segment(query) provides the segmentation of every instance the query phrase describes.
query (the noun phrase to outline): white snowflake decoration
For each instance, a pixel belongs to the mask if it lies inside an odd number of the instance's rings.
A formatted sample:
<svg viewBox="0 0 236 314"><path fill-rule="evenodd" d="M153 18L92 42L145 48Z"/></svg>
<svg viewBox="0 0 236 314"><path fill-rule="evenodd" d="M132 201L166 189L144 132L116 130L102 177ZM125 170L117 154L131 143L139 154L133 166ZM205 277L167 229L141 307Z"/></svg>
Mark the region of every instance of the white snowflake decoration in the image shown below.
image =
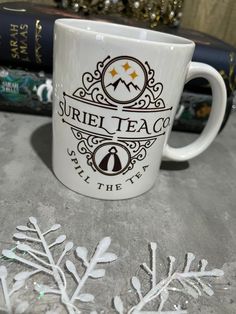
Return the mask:
<svg viewBox="0 0 236 314"><path fill-rule="evenodd" d="M195 298L202 295L202 291L211 297L214 293L210 286L203 282L202 277L219 277L224 275L223 271L219 269L214 269L208 272L206 269L208 262L204 259L200 261L200 269L196 271L191 271L190 268L192 263L195 258L194 254L190 253L187 253L186 264L183 271L178 271L174 269L175 257L169 255L169 264L167 277L157 282L156 257L157 244L153 242L150 243L151 253L151 267L150 269L146 263L142 264L144 269L151 278L151 286L149 291L143 295L141 288L141 281L136 277L132 277L131 281L132 285L138 296L138 303L127 310L125 310L121 299L118 295L114 299L114 307L119 314L127 313L128 314L152 314L156 313L161 314L186 314L188 311L181 309L180 305L175 306L176 308L171 311L164 311L165 304L168 299L171 292L180 292L191 296ZM156 310L152 311L143 311L143 308L151 301L159 298L159 302ZM178 283L178 286L175 284Z"/></svg>
<svg viewBox="0 0 236 314"><path fill-rule="evenodd" d="M98 264L116 261L117 257L114 253L107 252L111 242L110 237L106 237L101 240L97 246L93 255L89 259L87 248L78 246L74 251L76 256L82 261L84 269L83 273L79 274L76 266L72 261L68 259L64 262L66 256L72 252L74 247L73 242L66 242L59 258L55 259L52 248L63 244L66 239L66 235L60 235L49 245L47 241L47 235L58 230L62 227L58 224L53 225L49 230L42 232L35 217L29 217L30 226L17 226L18 233L14 233L13 237L18 241L15 250L3 250L2 253L4 257L20 263L32 269L31 271L23 271L15 275L11 290L7 282L8 272L6 266L0 266L0 281L2 288L5 304L4 310L10 313L22 314L26 312L29 306L28 301L13 300L12 296L18 291L24 287L27 280L37 274L42 273L46 274L48 278L52 279L52 287L39 282L35 286L35 290L41 294L51 294L58 295L62 303L69 314L74 314L81 313L80 302L94 302L94 294L82 292L88 279L92 278L96 279L104 277L105 273L105 269L101 268L97 268ZM150 277L151 283L150 289L143 294L141 281L136 277L132 277L131 283L138 297L137 303L130 308L126 309L120 297L116 296L113 301L116 312L120 314L152 314L156 313L163 314L187 314L186 310L182 309L180 305L175 306L170 310L166 310L166 304L170 305L169 299L170 293L177 292L197 298L202 295L202 291L211 297L214 293L210 285L203 281L205 277L218 277L223 276L223 271L219 269L205 270L208 263L204 258L200 262L200 266L197 271L191 270L192 263L195 258L193 253L187 253L185 265L183 271L178 271L175 267L175 257L169 256L169 261L168 272L164 279L157 281L156 254L157 244L153 242L150 243L151 253L151 267L143 262L142 267ZM61 265L64 265L67 270L76 282L76 288L72 291L68 291L66 276ZM152 311L147 311L143 309L153 300L157 300L156 308ZM31 242L38 244L39 249L31 246ZM55 313L53 309L46 313ZM98 314L94 311L89 314Z"/></svg>
<svg viewBox="0 0 236 314"><path fill-rule="evenodd" d="M61 226L58 224L53 225L50 229L45 232L41 232L37 222L36 218L30 216L29 220L32 227L22 226L18 226L16 230L23 231L20 233L16 233L12 236L19 241L36 242L41 244L42 250L37 250L33 248L28 244L22 243L17 244L16 248L17 250L28 254L34 261L27 259L27 257L20 256L11 250L3 250L2 252L3 256L21 263L34 269L31 271L24 271L19 273L14 277L15 281L12 292L8 293L5 280L6 276L6 268L1 268L1 273L0 273L4 296L6 303L6 308L9 313L12 313L12 306L10 301L10 297L14 290L19 289L24 286L26 280L40 272L44 273L51 277L56 284L56 288L55 289L43 284L38 284L35 286L35 290L44 294L54 294L59 295L62 303L66 308L69 314L80 313L79 309L75 306L75 302L89 302L94 301L94 295L87 293L82 293L81 291L89 277L97 279L105 276L105 269L100 268L96 268L98 264L112 262L118 258L115 254L106 252L112 240L108 237L103 238L99 243L91 259L88 258L88 250L84 247L77 247L75 251L78 258L82 260L85 270L81 277L77 272L76 267L72 261L66 260L65 264L66 268L75 279L77 283L75 291L70 295L67 289L67 284L65 275L61 265L65 256L74 246L72 242L67 242L59 258L56 262L50 249L56 245L61 245L66 239L65 235L58 236L54 242L49 245L46 240L46 235L51 232L58 230ZM36 234L38 237L31 237L22 232L30 232Z"/></svg>
<svg viewBox="0 0 236 314"><path fill-rule="evenodd" d="M15 281L15 283L13 285L11 290L9 290L9 287L7 283L8 272L6 267L4 266L0 266L0 281L2 285L2 288L4 296L6 307L6 309L8 313L12 313L13 312L13 308L11 300L11 298L15 292L16 292L21 289L24 285L24 282L22 281ZM18 302L15 307L15 312L16 314L20 314L24 313L27 308L28 308L29 304L27 301L21 301L23 302Z"/></svg>

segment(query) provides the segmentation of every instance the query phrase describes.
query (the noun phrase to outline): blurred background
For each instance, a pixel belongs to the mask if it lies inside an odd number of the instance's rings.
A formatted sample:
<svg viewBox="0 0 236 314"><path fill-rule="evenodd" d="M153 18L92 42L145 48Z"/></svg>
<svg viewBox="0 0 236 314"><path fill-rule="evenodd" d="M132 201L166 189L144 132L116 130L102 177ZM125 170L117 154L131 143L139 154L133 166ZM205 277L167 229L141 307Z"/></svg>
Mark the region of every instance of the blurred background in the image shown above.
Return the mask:
<svg viewBox="0 0 236 314"><path fill-rule="evenodd" d="M206 63L214 67L222 76L225 82L227 90L227 108L222 128L224 127L232 111L236 106L236 0L230 0L32 0L23 2L18 0L5 1L0 0L0 109L6 111L22 112L45 115L51 115L53 90L52 81L53 30L55 19L62 17L97 19L104 19L116 23L131 25L159 30L188 38L196 43L196 47L193 57L193 61ZM204 127L211 111L212 98L209 83L202 79L196 79L185 85L184 91L179 104L179 108L173 126L174 130L199 133Z"/></svg>
<svg viewBox="0 0 236 314"><path fill-rule="evenodd" d="M183 10L182 26L185 27L201 31L210 34L223 40L235 46L236 48L236 35L235 31L236 27L236 1L234 0L185 0Z"/></svg>
<svg viewBox="0 0 236 314"><path fill-rule="evenodd" d="M185 0L183 6L183 13L181 25L184 27L204 32L210 34L231 44L236 47L236 35L235 31L236 27L236 0ZM55 5L55 2L52 0L30 0L26 2L32 2L36 3L45 4ZM20 2L20 0L12 0L8 1L0 0L0 2L11 2L16 1Z"/></svg>

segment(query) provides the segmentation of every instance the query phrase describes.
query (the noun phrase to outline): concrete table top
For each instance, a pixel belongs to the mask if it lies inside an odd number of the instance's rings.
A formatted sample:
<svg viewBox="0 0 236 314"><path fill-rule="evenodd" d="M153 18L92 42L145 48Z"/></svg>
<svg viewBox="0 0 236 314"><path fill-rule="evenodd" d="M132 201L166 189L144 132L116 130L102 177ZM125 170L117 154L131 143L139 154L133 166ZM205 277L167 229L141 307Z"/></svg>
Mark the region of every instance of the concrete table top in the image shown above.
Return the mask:
<svg viewBox="0 0 236 314"><path fill-rule="evenodd" d="M96 302L82 307L86 314L95 309L100 313L114 313L112 306L112 298L116 295L120 295L126 305L136 301L136 295L130 284L131 276L138 276L144 287L148 287L148 276L139 266L144 262L149 265L150 259L148 246L149 242L157 242L157 267L160 271L159 276L164 276L168 265L167 257L171 255L176 257L178 266L183 265L185 253L190 252L196 254L196 262L203 258L209 261L209 269L218 268L223 269L225 273L224 277L212 280L212 286L215 293L212 297L202 296L197 300L190 298L187 306L189 313L220 314L236 314L236 308L236 143L235 139L236 129L236 117L233 113L225 128L208 150L198 157L188 162L180 163L163 162L159 176L153 189L138 198L122 201L104 201L92 199L72 192L60 183L54 176L51 169L51 118L0 112L0 250L14 248L13 234L17 225L26 225L29 216L36 216L40 226L46 229L57 223L61 224L63 234L77 246L85 246L92 253L99 240L109 235L112 239L109 251L118 255L117 261L104 266L107 276L98 280L92 280L88 283L86 292L93 292ZM65 307L60 306L57 298L51 299L50 295L39 298L28 290L24 298L29 301L30 307L26 313L49 313L53 310L57 313L66 313ZM171 142L177 146L192 141L197 135L173 132ZM0 259L10 272L26 270L21 264ZM39 274L35 280L39 281L49 280ZM169 299L173 303L182 302L182 297L179 301Z"/></svg>

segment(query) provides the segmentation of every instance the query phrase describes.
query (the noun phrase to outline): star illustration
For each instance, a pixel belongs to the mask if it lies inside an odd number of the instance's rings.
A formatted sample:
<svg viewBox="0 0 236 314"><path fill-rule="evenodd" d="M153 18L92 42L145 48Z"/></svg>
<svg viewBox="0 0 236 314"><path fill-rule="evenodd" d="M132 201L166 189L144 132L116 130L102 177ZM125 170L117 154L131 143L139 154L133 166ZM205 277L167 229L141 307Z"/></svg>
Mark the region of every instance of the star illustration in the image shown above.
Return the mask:
<svg viewBox="0 0 236 314"><path fill-rule="evenodd" d="M108 72L111 73L112 77L113 77L118 74L118 73L114 67L111 71Z"/></svg>
<svg viewBox="0 0 236 314"><path fill-rule="evenodd" d="M127 61L124 65L121 66L123 67L125 71L128 71L131 67Z"/></svg>
<svg viewBox="0 0 236 314"><path fill-rule="evenodd" d="M138 75L136 72L137 71L134 71L130 74L129 74L132 79L134 80Z"/></svg>

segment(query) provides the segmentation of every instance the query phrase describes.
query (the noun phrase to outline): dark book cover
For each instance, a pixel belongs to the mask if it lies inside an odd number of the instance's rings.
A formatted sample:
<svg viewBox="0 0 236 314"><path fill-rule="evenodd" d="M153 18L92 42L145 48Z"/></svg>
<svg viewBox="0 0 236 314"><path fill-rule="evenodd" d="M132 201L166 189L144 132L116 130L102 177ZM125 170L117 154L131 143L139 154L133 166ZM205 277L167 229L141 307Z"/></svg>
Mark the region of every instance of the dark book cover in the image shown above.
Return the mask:
<svg viewBox="0 0 236 314"><path fill-rule="evenodd" d="M55 20L59 18L83 18L95 20L100 20L129 25L139 26L140 23L125 17L118 16L85 16L81 16L71 11L54 7L26 2L5 2L0 4L0 60L1 64L16 66L20 66L30 69L52 71L53 45L53 30Z"/></svg>
<svg viewBox="0 0 236 314"><path fill-rule="evenodd" d="M54 23L57 18L70 17L78 17L78 15L49 6L39 5L26 2L17 2L9 3L5 2L0 4L0 59L1 63L41 69L52 69L53 41L53 31Z"/></svg>
<svg viewBox="0 0 236 314"><path fill-rule="evenodd" d="M193 57L193 61L206 63L212 66L221 74L224 79L229 94L236 89L236 48L229 44L221 40L207 34L197 31L189 29L185 29L180 27L181 28L169 28L162 29L166 32L179 36L187 38L195 42L196 45L195 50ZM193 91L205 93L211 93L208 82L202 79L198 79L188 83L187 87Z"/></svg>

